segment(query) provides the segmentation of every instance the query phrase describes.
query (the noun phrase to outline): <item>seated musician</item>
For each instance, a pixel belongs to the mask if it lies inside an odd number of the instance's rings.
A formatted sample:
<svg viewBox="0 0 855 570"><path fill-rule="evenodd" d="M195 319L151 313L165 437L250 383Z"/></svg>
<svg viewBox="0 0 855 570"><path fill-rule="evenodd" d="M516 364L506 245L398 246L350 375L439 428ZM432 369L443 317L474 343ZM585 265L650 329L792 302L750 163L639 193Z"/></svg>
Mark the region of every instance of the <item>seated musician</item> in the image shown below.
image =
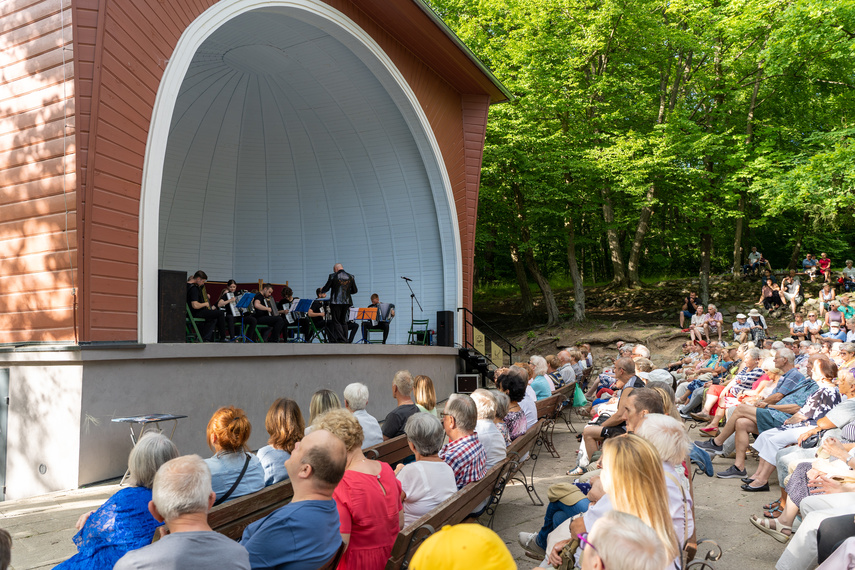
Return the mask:
<svg viewBox="0 0 855 570"><path fill-rule="evenodd" d="M292 326L298 326L297 318L291 314L292 308L296 308L297 303L300 299L294 299L293 294L293 290L287 285L282 288L281 293L282 298L277 304L280 316L285 320L286 334L286 338L288 335L287 327ZM307 332L303 327L300 327L301 333L305 336ZM308 329L308 324L306 323L304 328Z"/></svg>
<svg viewBox="0 0 855 570"><path fill-rule="evenodd" d="M311 320L318 332L325 330L326 318L326 314L323 301L320 300L325 298L326 294L321 291L321 288L317 288L316 291L317 298L312 303L307 315ZM306 335L306 342L312 342L315 333L309 328Z"/></svg>
<svg viewBox="0 0 855 570"><path fill-rule="evenodd" d="M187 287L187 303L193 316L199 318L204 318L205 322L202 328L201 334L204 341L209 342L213 341L213 333L215 326L219 333L219 340L224 343L226 339L226 324L225 317L222 311L211 307L207 294L204 287L208 277L204 271L198 270L188 282Z"/></svg>
<svg viewBox="0 0 855 570"><path fill-rule="evenodd" d="M253 307L258 325L264 325L271 328L263 337L264 342L279 342L282 331L285 325L285 320L279 316L274 314L275 301L272 296L273 292L273 285L264 282L260 293L256 293L253 302Z"/></svg>
<svg viewBox="0 0 855 570"><path fill-rule="evenodd" d="M217 307L224 311L228 330L232 341L239 337L240 333L236 332L236 323L240 326L242 318L243 325L248 325L247 336L251 339L255 337L257 321L255 317L248 312L241 318L241 309L229 307L229 305L236 305L238 298L236 294L237 286L235 280L229 280L226 287L222 292L217 302Z"/></svg>
<svg viewBox="0 0 855 570"><path fill-rule="evenodd" d="M394 308L391 308L388 316L389 320L380 320L366 321L362 323L363 335L363 341L368 343L368 330L371 329L383 330L383 339L382 343L385 345L389 334L389 322L395 315ZM380 306L379 295L375 293L371 295L371 304L368 308L378 308L378 319L382 316L379 314Z"/></svg>

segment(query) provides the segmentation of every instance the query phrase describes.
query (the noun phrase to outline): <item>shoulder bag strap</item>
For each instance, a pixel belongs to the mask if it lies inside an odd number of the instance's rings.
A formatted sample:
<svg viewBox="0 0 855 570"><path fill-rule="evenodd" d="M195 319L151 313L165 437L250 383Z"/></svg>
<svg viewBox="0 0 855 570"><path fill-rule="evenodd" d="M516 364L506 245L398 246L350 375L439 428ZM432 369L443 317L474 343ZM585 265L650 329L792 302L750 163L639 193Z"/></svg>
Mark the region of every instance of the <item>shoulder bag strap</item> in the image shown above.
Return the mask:
<svg viewBox="0 0 855 570"><path fill-rule="evenodd" d="M686 495L684 487L674 475L666 471L665 476L671 479L678 486L681 491L684 516L684 538L680 546L681 546L680 558L682 565L685 546L688 542L688 511Z"/></svg>
<svg viewBox="0 0 855 570"><path fill-rule="evenodd" d="M243 467L238 477L233 484L229 490L223 495L215 501L214 506L221 504L227 500L235 490L238 486L244 475L248 467L250 460L250 455L247 453L245 453L246 459Z"/></svg>

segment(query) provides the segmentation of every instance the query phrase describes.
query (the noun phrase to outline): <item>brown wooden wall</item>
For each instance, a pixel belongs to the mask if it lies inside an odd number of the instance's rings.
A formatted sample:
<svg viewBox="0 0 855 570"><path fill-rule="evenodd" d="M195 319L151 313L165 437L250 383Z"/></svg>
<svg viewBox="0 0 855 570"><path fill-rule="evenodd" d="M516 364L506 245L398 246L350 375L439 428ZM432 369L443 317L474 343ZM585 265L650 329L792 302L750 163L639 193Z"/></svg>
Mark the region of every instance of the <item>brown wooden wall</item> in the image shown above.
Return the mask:
<svg viewBox="0 0 855 570"><path fill-rule="evenodd" d="M81 156L86 157L78 187L87 189L79 202L83 227L81 262L83 281L81 305L81 339L90 341L135 340L137 335L137 292L140 189L146 140L157 89L167 62L183 30L214 0L101 0L101 12L91 13L98 0L77 0L78 17L75 23L79 44L81 125L83 116L91 119L79 138ZM480 153L489 100L481 84L483 77L469 69L456 77L441 76L414 54L414 49L395 38L415 38L432 32L435 46L423 41L422 51L436 55L438 45L459 59L454 47L418 13L414 3L396 2L401 8L394 35L379 25L376 16L390 5L371 0L327 0L330 5L348 15L374 38L400 69L417 96L433 128L444 157L457 204L463 250L465 306L471 304L475 220ZM479 93L474 97L462 98L461 91L451 85L455 82ZM101 49L83 50L94 42Z"/></svg>
<svg viewBox="0 0 855 570"><path fill-rule="evenodd" d="M74 61L71 0L5 0L0 3L0 158L0 343L36 341L74 341L74 289L77 277L77 204Z"/></svg>

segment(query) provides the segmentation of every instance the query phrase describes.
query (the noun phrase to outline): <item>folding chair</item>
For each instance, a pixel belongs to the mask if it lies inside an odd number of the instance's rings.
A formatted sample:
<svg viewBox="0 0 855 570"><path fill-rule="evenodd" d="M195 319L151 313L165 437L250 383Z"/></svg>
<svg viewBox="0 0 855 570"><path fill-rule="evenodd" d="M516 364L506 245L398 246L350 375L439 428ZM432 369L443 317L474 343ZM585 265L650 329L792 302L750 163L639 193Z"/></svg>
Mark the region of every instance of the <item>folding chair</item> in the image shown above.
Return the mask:
<svg viewBox="0 0 855 570"><path fill-rule="evenodd" d="M189 342L196 342L200 343L204 342L203 338L198 328L197 323L205 323L205 318L194 317L190 309L189 305L185 304L187 314L185 323L186 341Z"/></svg>
<svg viewBox="0 0 855 570"><path fill-rule="evenodd" d="M428 329L429 324L429 320L425 319L426 320L413 320L409 331L408 332L408 337L407 344L412 345L429 345L430 337Z"/></svg>

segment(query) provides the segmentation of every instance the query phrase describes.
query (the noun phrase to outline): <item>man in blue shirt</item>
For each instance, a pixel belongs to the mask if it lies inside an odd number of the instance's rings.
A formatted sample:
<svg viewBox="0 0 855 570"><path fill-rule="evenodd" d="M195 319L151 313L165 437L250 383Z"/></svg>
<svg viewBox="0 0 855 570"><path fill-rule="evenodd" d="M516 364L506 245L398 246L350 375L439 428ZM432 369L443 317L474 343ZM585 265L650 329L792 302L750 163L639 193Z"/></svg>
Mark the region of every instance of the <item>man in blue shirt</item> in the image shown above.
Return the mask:
<svg viewBox="0 0 855 570"><path fill-rule="evenodd" d="M290 457L285 463L293 488L294 494L290 503L247 527L240 542L248 551L252 569L301 570L314 570L322 566L334 556L341 544L338 510L332 495L346 468L347 453L343 442L326 430L315 430L297 443Z"/></svg>

